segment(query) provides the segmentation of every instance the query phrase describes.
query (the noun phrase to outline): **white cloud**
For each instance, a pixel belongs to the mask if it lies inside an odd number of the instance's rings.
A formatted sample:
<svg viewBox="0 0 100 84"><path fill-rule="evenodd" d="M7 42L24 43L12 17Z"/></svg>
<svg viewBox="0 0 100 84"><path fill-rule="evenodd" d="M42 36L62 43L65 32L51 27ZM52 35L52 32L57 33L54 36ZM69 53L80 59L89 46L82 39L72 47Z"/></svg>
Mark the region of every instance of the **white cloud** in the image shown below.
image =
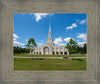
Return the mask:
<svg viewBox="0 0 100 84"><path fill-rule="evenodd" d="M20 38L15 34L13 34L13 38Z"/></svg>
<svg viewBox="0 0 100 84"><path fill-rule="evenodd" d="M80 24L85 24L86 23L86 19L82 20L81 19Z"/></svg>
<svg viewBox="0 0 100 84"><path fill-rule="evenodd" d="M77 44L81 47L83 47L83 45L87 42L80 42Z"/></svg>
<svg viewBox="0 0 100 84"><path fill-rule="evenodd" d="M88 19L84 19L82 20L76 19L76 22L80 24L85 24L87 20Z"/></svg>
<svg viewBox="0 0 100 84"><path fill-rule="evenodd" d="M26 45L17 41L16 40L20 37L18 35L14 34L13 35L13 45L16 46L23 46Z"/></svg>
<svg viewBox="0 0 100 84"><path fill-rule="evenodd" d="M67 44L65 43L60 43L59 45L65 46Z"/></svg>
<svg viewBox="0 0 100 84"><path fill-rule="evenodd" d="M76 25L78 24L74 23L70 26L66 27L66 29L73 29L73 28L78 26Z"/></svg>
<svg viewBox="0 0 100 84"><path fill-rule="evenodd" d="M65 42L69 42L71 38L72 37L68 37L64 39ZM73 37L72 39L74 40Z"/></svg>
<svg viewBox="0 0 100 84"><path fill-rule="evenodd" d="M68 37L64 39L65 42L69 42L71 38L69 37Z"/></svg>
<svg viewBox="0 0 100 84"><path fill-rule="evenodd" d="M42 46L44 44L42 40L40 41L42 42L37 43L38 46Z"/></svg>
<svg viewBox="0 0 100 84"><path fill-rule="evenodd" d="M87 35L85 34L80 34L76 37L83 40L84 41L88 40L87 39Z"/></svg>
<svg viewBox="0 0 100 84"><path fill-rule="evenodd" d="M14 42L16 39L17 38L13 38Z"/></svg>
<svg viewBox="0 0 100 84"><path fill-rule="evenodd" d="M80 40L77 40L77 42L80 42Z"/></svg>
<svg viewBox="0 0 100 84"><path fill-rule="evenodd" d="M48 15L52 16L54 14L44 13L34 13L35 17L37 22Z"/></svg>
<svg viewBox="0 0 100 84"><path fill-rule="evenodd" d="M59 44L63 42L62 38L60 37L59 37L55 39L54 42L55 44Z"/></svg>
<svg viewBox="0 0 100 84"><path fill-rule="evenodd" d="M28 39L26 39L26 42L28 42Z"/></svg>
<svg viewBox="0 0 100 84"><path fill-rule="evenodd" d="M13 41L13 45L16 46L23 46L26 45L17 41Z"/></svg>
<svg viewBox="0 0 100 84"><path fill-rule="evenodd" d="M51 16L55 14L53 13L48 14Z"/></svg>
<svg viewBox="0 0 100 84"><path fill-rule="evenodd" d="M78 35L77 37L78 39L77 42L78 42L78 44L80 47L83 47L83 45L88 42L86 42L87 41L87 35L83 33L78 33ZM80 42L80 40L83 40L83 42ZM81 39L79 40L79 39Z"/></svg>
<svg viewBox="0 0 100 84"><path fill-rule="evenodd" d="M19 38L19 36L15 34L13 34L13 41L16 41L17 38Z"/></svg>
<svg viewBox="0 0 100 84"><path fill-rule="evenodd" d="M51 16L55 14L53 13L27 13L30 15L35 16L37 22L43 18L45 18L47 16ZM22 15L25 15L25 13L22 13Z"/></svg>

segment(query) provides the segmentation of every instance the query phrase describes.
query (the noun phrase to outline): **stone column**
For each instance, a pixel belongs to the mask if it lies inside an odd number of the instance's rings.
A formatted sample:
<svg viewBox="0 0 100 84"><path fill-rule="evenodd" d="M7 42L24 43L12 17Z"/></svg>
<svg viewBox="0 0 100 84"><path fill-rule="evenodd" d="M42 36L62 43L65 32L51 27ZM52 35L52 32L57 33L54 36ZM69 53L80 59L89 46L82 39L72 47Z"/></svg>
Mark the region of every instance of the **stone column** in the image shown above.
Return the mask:
<svg viewBox="0 0 100 84"><path fill-rule="evenodd" d="M60 48L58 48L58 55L60 55Z"/></svg>
<svg viewBox="0 0 100 84"><path fill-rule="evenodd" d="M44 54L44 50L42 46L41 51L42 56Z"/></svg>
<svg viewBox="0 0 100 84"><path fill-rule="evenodd" d="M66 55L64 53L63 51L63 55Z"/></svg>
<svg viewBox="0 0 100 84"><path fill-rule="evenodd" d="M60 55L60 51L58 51L58 55Z"/></svg>
<svg viewBox="0 0 100 84"><path fill-rule="evenodd" d="M56 52L56 48L54 48L55 55L57 55Z"/></svg>
<svg viewBox="0 0 100 84"><path fill-rule="evenodd" d="M64 48L63 51L63 55L65 55L65 52L64 54L65 50Z"/></svg>
<svg viewBox="0 0 100 84"><path fill-rule="evenodd" d="M69 51L67 51L67 55L69 55Z"/></svg>
<svg viewBox="0 0 100 84"><path fill-rule="evenodd" d="M39 54L39 47L38 49L38 56Z"/></svg>
<svg viewBox="0 0 100 84"><path fill-rule="evenodd" d="M52 47L51 46L47 48L49 48L49 55L52 55Z"/></svg>

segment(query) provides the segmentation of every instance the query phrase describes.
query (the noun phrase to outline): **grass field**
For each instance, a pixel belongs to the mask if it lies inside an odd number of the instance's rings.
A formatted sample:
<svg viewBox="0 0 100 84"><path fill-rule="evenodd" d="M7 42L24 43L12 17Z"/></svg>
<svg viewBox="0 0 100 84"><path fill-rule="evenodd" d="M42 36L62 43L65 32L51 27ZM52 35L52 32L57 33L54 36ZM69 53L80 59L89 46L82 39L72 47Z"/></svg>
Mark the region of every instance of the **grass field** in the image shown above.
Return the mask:
<svg viewBox="0 0 100 84"><path fill-rule="evenodd" d="M33 57L59 57L68 56L69 58L69 55L33 55ZM14 56L27 57L32 57L32 55L26 54L14 54ZM86 57L86 55L84 54L72 54L71 57Z"/></svg>
<svg viewBox="0 0 100 84"><path fill-rule="evenodd" d="M56 70L86 70L86 58L73 58L72 60L64 59L52 59L54 58L50 59L49 59L45 57L51 57L49 56L54 57L54 56L57 57L61 57L61 55L46 55L48 56L42 55L46 58L35 58L34 59L33 61L32 58L14 58L14 70L53 70L51 71ZM25 55L21 54L21 55L16 54L15 56L19 56L24 57L30 56L31 57L30 55ZM80 57L78 56L83 57L84 57L87 55L73 55L71 56ZM35 55L34 57L42 57L41 55L36 55L38 56Z"/></svg>

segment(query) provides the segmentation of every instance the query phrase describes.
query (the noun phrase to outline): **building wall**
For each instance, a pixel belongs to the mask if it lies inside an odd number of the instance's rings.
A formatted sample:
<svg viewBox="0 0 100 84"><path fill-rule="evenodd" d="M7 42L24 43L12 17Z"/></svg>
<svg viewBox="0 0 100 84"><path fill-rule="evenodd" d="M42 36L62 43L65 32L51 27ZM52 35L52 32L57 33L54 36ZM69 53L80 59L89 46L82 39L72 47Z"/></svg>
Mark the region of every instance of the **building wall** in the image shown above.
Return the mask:
<svg viewBox="0 0 100 84"><path fill-rule="evenodd" d="M50 46L44 45L46 46L37 47L33 48L35 49L32 54L43 54L41 55L46 54L53 55L51 54L58 55L65 55L65 54L69 55L69 53L67 49L66 50L65 46ZM49 49L47 50L48 52L49 53L45 52L46 50L44 49Z"/></svg>

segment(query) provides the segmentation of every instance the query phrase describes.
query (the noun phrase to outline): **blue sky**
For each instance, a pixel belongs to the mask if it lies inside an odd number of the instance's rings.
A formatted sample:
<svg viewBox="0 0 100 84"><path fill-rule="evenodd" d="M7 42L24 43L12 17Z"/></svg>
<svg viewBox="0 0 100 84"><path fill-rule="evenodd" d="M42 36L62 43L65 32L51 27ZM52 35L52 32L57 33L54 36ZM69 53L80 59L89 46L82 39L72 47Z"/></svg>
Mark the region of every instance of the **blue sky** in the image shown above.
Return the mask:
<svg viewBox="0 0 100 84"><path fill-rule="evenodd" d="M38 45L39 46L43 46L41 45L45 44L46 40L48 37L49 26L49 22L51 22L51 27L52 37L54 41L55 45L65 45L69 42L70 38L72 38L77 42L79 46L83 46L83 44L87 42L87 17L86 13L14 13L13 15L14 23L13 28L14 26L13 37L13 42L14 46L26 47L23 45L27 44L27 40L30 38L34 38L36 42Z"/></svg>

